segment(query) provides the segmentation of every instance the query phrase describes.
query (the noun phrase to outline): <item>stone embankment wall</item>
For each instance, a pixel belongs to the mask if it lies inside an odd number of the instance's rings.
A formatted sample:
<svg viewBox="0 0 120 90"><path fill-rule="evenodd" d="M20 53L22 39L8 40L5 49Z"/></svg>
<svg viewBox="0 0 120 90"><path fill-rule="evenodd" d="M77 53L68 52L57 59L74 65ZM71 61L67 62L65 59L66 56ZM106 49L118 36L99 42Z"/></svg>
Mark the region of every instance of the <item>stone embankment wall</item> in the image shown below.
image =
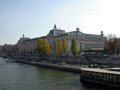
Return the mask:
<svg viewBox="0 0 120 90"><path fill-rule="evenodd" d="M52 63L56 63L63 62L63 61L69 64L73 64L88 65L92 64L96 65L94 64L101 65L120 65L120 56L71 56L67 55L61 56L63 55L56 55L58 56L54 55L49 55L51 56L43 55L25 55L23 56L22 54L21 56L17 56L14 58L19 59L20 59L28 61L35 61L33 60L37 61L41 61L39 62L46 61Z"/></svg>
<svg viewBox="0 0 120 90"><path fill-rule="evenodd" d="M94 64L99 64L112 65L120 65L120 56L113 56L109 55L111 56L87 56L87 59L91 60Z"/></svg>
<svg viewBox="0 0 120 90"><path fill-rule="evenodd" d="M39 62L44 61L45 61L53 63L56 63L63 62L63 61L69 64L86 64L91 63L91 62L87 60L84 56L70 56L66 55L62 56L58 55L49 55L51 56L45 55L31 55L27 56L29 55L26 55L22 56L17 56L14 58L19 59L31 61L35 61L33 60L37 61L41 61Z"/></svg>

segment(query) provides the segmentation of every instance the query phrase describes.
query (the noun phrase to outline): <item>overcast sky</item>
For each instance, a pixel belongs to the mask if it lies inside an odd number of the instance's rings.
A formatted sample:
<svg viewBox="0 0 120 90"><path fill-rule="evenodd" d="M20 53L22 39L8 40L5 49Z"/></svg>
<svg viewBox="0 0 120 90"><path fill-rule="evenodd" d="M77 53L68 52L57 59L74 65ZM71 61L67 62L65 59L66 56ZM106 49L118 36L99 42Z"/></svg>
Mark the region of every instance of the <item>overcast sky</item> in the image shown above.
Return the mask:
<svg viewBox="0 0 120 90"><path fill-rule="evenodd" d="M6 43L9 44L15 44L22 35L25 34L25 36L32 38L43 36L48 34L51 29L52 29L54 24L56 24L58 28L64 29L67 32L76 30L77 27L79 27L81 32L85 33L96 34L100 34L100 31L103 30L105 35L111 34L109 33L116 34L119 38L120 34L120 0L0 0L0 44L2 45Z"/></svg>

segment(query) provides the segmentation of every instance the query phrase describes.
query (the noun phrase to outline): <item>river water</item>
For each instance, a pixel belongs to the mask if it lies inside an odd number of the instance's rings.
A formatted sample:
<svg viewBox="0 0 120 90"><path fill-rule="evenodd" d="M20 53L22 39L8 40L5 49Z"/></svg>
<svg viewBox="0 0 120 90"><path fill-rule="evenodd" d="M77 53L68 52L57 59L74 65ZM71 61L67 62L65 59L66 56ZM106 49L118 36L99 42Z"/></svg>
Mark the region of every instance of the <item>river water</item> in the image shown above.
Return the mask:
<svg viewBox="0 0 120 90"><path fill-rule="evenodd" d="M25 64L15 63L5 62L6 59L0 57L0 90L112 90L112 88L111 88L104 86L98 85L87 83L81 83L83 82L79 81L80 75L75 73L73 73L62 71L50 69L40 67L36 66L29 65ZM113 90L115 90L115 88L113 88Z"/></svg>

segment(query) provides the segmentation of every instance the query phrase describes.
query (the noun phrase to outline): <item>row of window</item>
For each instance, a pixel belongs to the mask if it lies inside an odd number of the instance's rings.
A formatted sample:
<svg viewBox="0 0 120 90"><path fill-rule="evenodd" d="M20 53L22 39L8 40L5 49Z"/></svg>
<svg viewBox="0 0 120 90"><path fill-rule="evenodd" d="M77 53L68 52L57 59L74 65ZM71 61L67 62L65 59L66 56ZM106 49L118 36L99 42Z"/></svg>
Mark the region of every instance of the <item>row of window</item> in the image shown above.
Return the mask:
<svg viewBox="0 0 120 90"><path fill-rule="evenodd" d="M96 48L104 48L104 45L102 44L85 44L85 49Z"/></svg>
<svg viewBox="0 0 120 90"><path fill-rule="evenodd" d="M35 52L35 49L33 48L22 48L21 51L22 53L26 53L29 52L27 53L31 52Z"/></svg>

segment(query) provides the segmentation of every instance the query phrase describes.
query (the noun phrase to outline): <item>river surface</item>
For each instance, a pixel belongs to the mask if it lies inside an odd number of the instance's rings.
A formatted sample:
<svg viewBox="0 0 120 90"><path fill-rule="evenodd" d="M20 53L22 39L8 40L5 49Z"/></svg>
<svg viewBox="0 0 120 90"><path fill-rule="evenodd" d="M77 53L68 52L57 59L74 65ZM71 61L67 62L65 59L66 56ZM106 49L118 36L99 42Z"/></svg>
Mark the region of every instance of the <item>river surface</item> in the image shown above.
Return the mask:
<svg viewBox="0 0 120 90"><path fill-rule="evenodd" d="M115 90L115 88L111 88L104 86L98 85L87 83L82 83L80 80L79 82L80 75L75 73L68 72L56 70L44 68L36 66L29 65L25 64L15 63L5 62L6 59L0 57L0 90L113 90L111 89Z"/></svg>

